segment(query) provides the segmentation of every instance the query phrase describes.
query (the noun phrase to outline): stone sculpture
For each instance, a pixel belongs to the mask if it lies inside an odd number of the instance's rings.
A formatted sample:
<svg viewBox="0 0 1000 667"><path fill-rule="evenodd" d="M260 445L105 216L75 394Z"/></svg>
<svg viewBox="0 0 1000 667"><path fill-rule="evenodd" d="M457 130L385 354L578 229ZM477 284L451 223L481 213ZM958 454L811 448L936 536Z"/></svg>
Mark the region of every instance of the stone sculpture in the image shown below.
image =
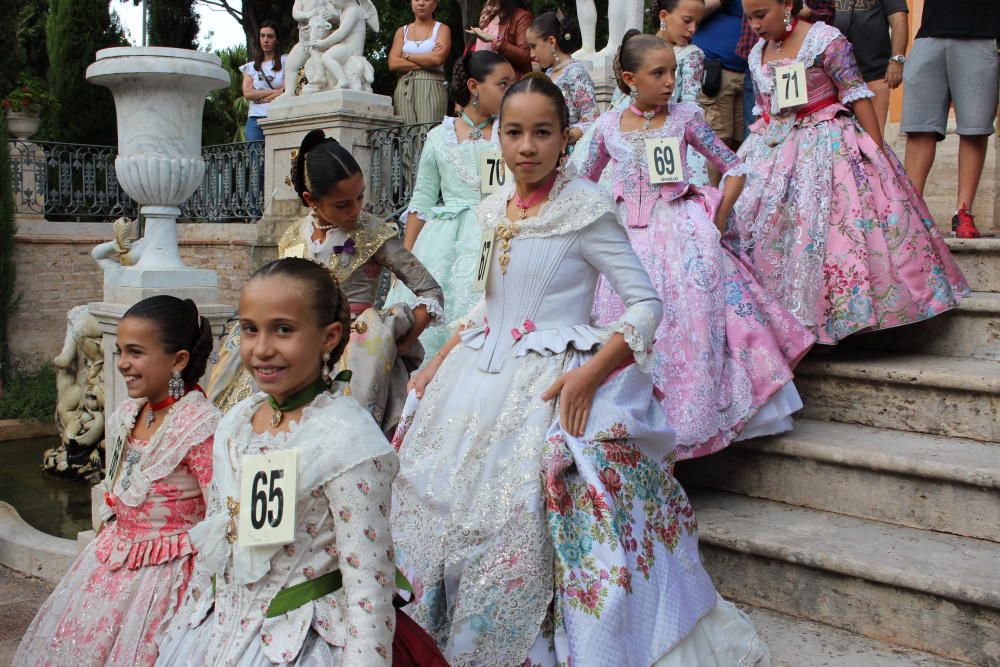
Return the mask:
<svg viewBox="0 0 1000 667"><path fill-rule="evenodd" d="M66 335L62 352L55 358L57 394L56 423L61 445L45 452L43 458L43 469L53 474L96 480L102 468L104 429L104 404L102 332L86 305L73 307L68 313Z"/></svg>
<svg viewBox="0 0 1000 667"><path fill-rule="evenodd" d="M363 56L367 28L379 32L378 12L370 0L296 0L293 6L293 16L300 24L300 41L291 51L285 67L296 73L295 82L287 87L282 97L289 97L299 94L307 94L336 89L347 89L371 92L374 79L374 67Z"/></svg>
<svg viewBox="0 0 1000 667"><path fill-rule="evenodd" d="M133 266L141 257L143 248L145 244L145 239L139 239L133 243L131 239L133 234L134 222L128 218L120 217L113 224L114 240L100 244L93 249L91 253L92 257L103 270L123 266Z"/></svg>
<svg viewBox="0 0 1000 667"><path fill-rule="evenodd" d="M608 3L609 39L602 51L596 52L596 33L597 13L594 0L576 0L577 12L583 39L583 47L572 56L577 59L590 61L595 64L607 67L613 59L626 32L631 28L643 30L644 6L643 0L616 0Z"/></svg>

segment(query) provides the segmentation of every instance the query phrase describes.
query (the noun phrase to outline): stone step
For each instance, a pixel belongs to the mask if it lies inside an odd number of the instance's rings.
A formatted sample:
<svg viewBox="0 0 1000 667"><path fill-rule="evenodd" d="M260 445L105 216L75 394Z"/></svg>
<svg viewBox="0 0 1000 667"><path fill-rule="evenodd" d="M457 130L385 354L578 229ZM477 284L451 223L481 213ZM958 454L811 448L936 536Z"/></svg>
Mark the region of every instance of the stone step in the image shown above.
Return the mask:
<svg viewBox="0 0 1000 667"><path fill-rule="evenodd" d="M771 610L745 605L739 606L749 616L760 636L766 643L771 654L772 667L957 667L968 664L950 660L928 653L878 641L827 625L806 620Z"/></svg>
<svg viewBox="0 0 1000 667"><path fill-rule="evenodd" d="M701 557L722 595L738 602L767 608L836 627L878 640L976 664L1000 664L1000 578L996 575L1000 544L877 522L716 491L691 489L691 500L700 527Z"/></svg>
<svg viewBox="0 0 1000 667"><path fill-rule="evenodd" d="M975 239L964 239L950 238L946 239L948 246L973 290L983 292L1000 292L1000 237L994 237Z"/></svg>
<svg viewBox="0 0 1000 667"><path fill-rule="evenodd" d="M915 353L839 349L828 355L809 355L796 369L796 384L805 405L800 417L992 442L1000 442L1000 361L961 358Z"/></svg>
<svg viewBox="0 0 1000 667"><path fill-rule="evenodd" d="M985 359L1000 360L1000 292L974 292L959 303L955 309L917 324L853 336L844 341L844 348L873 349L919 352L939 355Z"/></svg>
<svg viewBox="0 0 1000 667"><path fill-rule="evenodd" d="M684 485L716 489L900 525L1000 542L1000 448L975 441L803 419L795 421L795 431L781 436L735 443L713 456L679 463L676 474Z"/></svg>

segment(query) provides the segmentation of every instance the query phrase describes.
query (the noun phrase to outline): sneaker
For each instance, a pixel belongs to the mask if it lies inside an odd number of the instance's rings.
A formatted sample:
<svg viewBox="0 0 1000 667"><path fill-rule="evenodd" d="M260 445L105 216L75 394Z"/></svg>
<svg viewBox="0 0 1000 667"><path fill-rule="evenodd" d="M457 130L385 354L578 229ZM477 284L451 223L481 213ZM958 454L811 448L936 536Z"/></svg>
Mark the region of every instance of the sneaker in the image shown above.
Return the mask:
<svg viewBox="0 0 1000 667"><path fill-rule="evenodd" d="M958 238L970 239L979 238L980 234L975 225L975 219L964 203L952 218L953 235Z"/></svg>

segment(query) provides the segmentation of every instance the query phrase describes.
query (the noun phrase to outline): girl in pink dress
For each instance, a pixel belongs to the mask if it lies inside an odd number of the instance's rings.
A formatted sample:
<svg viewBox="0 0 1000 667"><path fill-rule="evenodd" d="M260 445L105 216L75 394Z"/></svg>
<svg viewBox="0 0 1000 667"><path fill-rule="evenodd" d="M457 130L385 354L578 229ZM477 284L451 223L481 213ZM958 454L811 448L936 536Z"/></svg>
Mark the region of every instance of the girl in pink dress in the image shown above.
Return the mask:
<svg viewBox="0 0 1000 667"><path fill-rule="evenodd" d="M856 64L851 46L838 30L823 23L809 24L796 20L800 0L744 0L744 11L760 38L748 58L757 93L755 113L760 114L739 154L752 170L746 189L734 209L734 233L757 278L795 317L817 335L819 343L831 345L854 333L897 326L926 319L954 307L970 290L924 203L914 189L899 160L884 142L870 97ZM802 104L786 98L783 86L802 82L808 98ZM792 68L801 68L804 81L792 80Z"/></svg>
<svg viewBox="0 0 1000 667"><path fill-rule="evenodd" d="M129 396L109 419L103 522L98 537L85 548L36 616L18 648L13 665L152 665L158 656L154 636L173 616L186 591L193 568L194 549L186 531L205 516L205 494L211 481L213 433L220 415L196 384L204 371L213 343L211 327L192 301L161 294L139 302L126 312L118 327L118 369L124 377Z"/></svg>
<svg viewBox="0 0 1000 667"><path fill-rule="evenodd" d="M618 55L619 86L633 98L630 106L605 113L598 121L582 174L596 181L610 161L613 181L612 191L633 245L664 303L664 317L658 328L654 345L658 358L654 381L664 394L661 403L677 436L679 460L701 456L723 449L743 431L745 438L790 430L790 415L802 406L792 383L792 368L813 343L813 337L754 281L748 270L720 245L720 230L742 188L747 169L714 133L695 104L669 102L675 85L675 53L663 39L630 31L626 34ZM689 183L688 146L700 152L724 175L722 196L715 188L693 186ZM595 315L602 326L619 320L625 306L603 278L597 289ZM672 162L680 167L673 182L653 183L659 179L647 162L647 148L660 147L660 162L652 161L652 169ZM670 141L676 142L669 154L662 148Z"/></svg>

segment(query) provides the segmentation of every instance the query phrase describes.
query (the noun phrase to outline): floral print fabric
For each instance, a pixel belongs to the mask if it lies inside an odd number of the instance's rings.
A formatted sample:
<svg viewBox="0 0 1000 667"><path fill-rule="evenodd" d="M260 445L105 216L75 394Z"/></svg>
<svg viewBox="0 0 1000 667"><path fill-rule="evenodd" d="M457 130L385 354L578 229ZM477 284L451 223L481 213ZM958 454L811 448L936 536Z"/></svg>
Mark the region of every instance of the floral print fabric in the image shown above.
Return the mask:
<svg viewBox="0 0 1000 667"><path fill-rule="evenodd" d="M853 333L902 325L926 319L954 307L970 290L921 197L917 194L892 148L878 146L843 105L866 95L848 43L833 29L816 23L797 58L807 58L810 102L825 89L836 91L839 101L820 111L798 119L794 110L757 122L739 154L753 170L734 210L731 233L759 282L824 344L834 344ZM770 93L773 89L773 67L760 65L760 47L751 55L751 67L760 96L758 102L764 109L776 109Z"/></svg>
<svg viewBox="0 0 1000 667"><path fill-rule="evenodd" d="M81 553L34 619L19 647L12 663L18 665L61 665L76 667L84 665L152 665L157 657L155 637L171 621L185 594L190 580L195 552L186 532L205 516L205 498L212 476L212 439L210 435L205 441L189 443L181 461L163 478L151 481L144 501L135 508L120 502L115 504L116 520L107 525ZM126 422L121 430L131 431L132 422L126 419L127 412L133 419L139 402L126 401L111 419ZM155 458L156 452L149 449L150 442L129 439L127 451ZM197 418L214 409L202 395L191 393L188 400L198 403ZM212 419L213 427L218 418L217 412ZM160 429L170 427L169 419ZM133 462L140 458L132 453Z"/></svg>
<svg viewBox="0 0 1000 667"><path fill-rule="evenodd" d="M670 101L677 103L697 104L704 78L704 52L694 44L683 47L673 47L677 63L675 89ZM698 186L709 186L709 179L705 157L693 146L687 146L687 163L690 171L687 175L687 180L691 183Z"/></svg>
<svg viewBox="0 0 1000 667"><path fill-rule="evenodd" d="M594 83L587 68L583 63L575 60L567 64L559 73L549 69L546 73L562 91L568 107L570 127L584 131L599 117L600 113L597 103Z"/></svg>

